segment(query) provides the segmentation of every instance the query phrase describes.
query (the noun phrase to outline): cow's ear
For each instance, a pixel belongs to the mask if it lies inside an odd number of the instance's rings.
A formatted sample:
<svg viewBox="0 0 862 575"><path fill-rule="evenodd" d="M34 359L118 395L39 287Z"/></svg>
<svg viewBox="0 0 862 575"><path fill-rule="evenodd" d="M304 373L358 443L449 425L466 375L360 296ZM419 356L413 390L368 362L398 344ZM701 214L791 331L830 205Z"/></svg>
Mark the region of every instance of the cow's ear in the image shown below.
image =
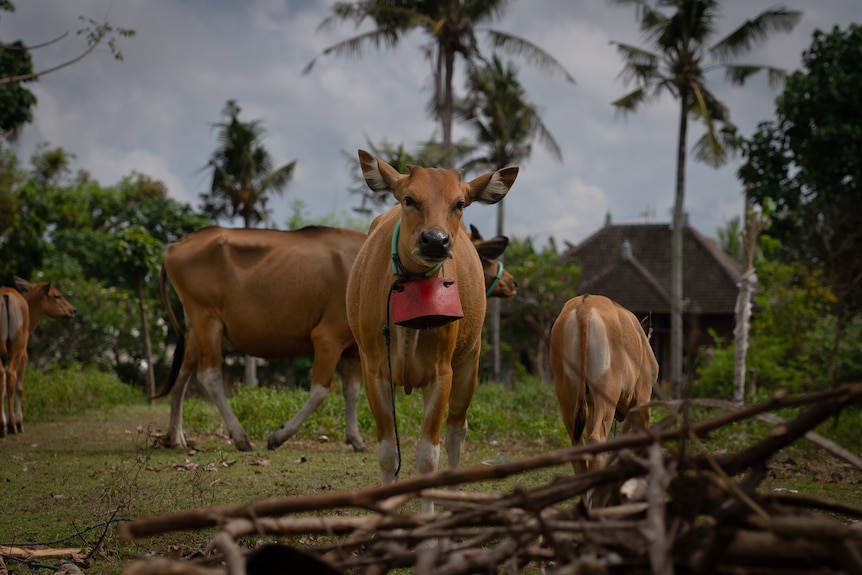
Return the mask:
<svg viewBox="0 0 862 575"><path fill-rule="evenodd" d="M496 259L503 255L509 241L507 237L503 236L496 236L496 237L485 240L480 243L474 244L479 255L487 259Z"/></svg>
<svg viewBox="0 0 862 575"><path fill-rule="evenodd" d="M18 291L22 293L27 293L31 289L32 285L26 280L17 276L14 276L14 280L15 286Z"/></svg>
<svg viewBox="0 0 862 575"><path fill-rule="evenodd" d="M519 167L509 167L480 176L468 183L471 201L475 201L486 204L495 204L502 200L508 192L513 184L518 174Z"/></svg>
<svg viewBox="0 0 862 575"><path fill-rule="evenodd" d="M483 240L481 234L475 226L474 224L470 224L470 228L471 238L474 242L481 241Z"/></svg>
<svg viewBox="0 0 862 575"><path fill-rule="evenodd" d="M49 297L51 289L52 286L50 282L43 284L38 291L39 291L39 295L43 297Z"/></svg>
<svg viewBox="0 0 862 575"><path fill-rule="evenodd" d="M371 190L378 193L394 192L395 186L405 176L401 174L390 165L384 161L363 150L358 150L360 165L366 182Z"/></svg>

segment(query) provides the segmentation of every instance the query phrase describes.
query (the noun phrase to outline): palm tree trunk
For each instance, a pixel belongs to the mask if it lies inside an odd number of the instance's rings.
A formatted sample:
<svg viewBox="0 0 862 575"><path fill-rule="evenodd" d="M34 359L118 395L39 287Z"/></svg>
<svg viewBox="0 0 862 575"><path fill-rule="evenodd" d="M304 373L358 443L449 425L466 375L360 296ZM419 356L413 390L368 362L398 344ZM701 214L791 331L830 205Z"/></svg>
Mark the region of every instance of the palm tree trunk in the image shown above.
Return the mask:
<svg viewBox="0 0 862 575"><path fill-rule="evenodd" d="M684 92L680 96L680 104L681 108L677 160L677 169L675 199L674 203L671 242L671 319L670 352L671 356L670 377L672 398L682 398L683 384L682 378L683 340L683 322L682 313L683 291L683 238L685 221L684 210L686 146L688 101L688 94Z"/></svg>
<svg viewBox="0 0 862 575"><path fill-rule="evenodd" d="M489 302L490 320L490 339L492 355L492 380L498 382L502 382L501 363L501 300L498 298L494 298ZM504 232L504 199L497 204L497 219L496 236L502 236ZM499 260L502 262L502 255Z"/></svg>
<svg viewBox="0 0 862 575"><path fill-rule="evenodd" d="M455 54L446 48L441 55L445 60L445 76L443 88L443 99L440 109L440 117L442 129L442 141L444 164L445 169L454 167L451 147L452 139L453 99L453 85L454 64Z"/></svg>
<svg viewBox="0 0 862 575"><path fill-rule="evenodd" d="M257 375L257 369L256 357L246 354L244 364L244 384L247 386L257 386L258 382ZM251 229L251 217L248 215L244 215L244 225L246 229Z"/></svg>

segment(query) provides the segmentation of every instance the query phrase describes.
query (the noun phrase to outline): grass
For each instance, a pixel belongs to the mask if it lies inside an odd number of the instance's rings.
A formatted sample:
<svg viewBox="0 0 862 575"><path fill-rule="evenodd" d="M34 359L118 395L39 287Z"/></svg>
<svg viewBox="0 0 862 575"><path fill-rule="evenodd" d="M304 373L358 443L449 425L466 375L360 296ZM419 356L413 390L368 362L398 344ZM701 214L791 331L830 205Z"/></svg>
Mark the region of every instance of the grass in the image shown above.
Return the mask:
<svg viewBox="0 0 862 575"><path fill-rule="evenodd" d="M278 391L257 388L241 389L231 403L254 443L254 452L238 453L226 438L218 412L209 402L199 399L188 400L185 411L186 435L196 444L193 450L170 450L157 447L159 435L166 431L170 407L167 398L150 405L136 391L99 372L73 370L44 374L29 372L25 400L25 433L0 439L0 496L4 512L0 527L0 545L42 544L51 547L80 547L92 555L88 574L117 573L134 558L146 553L183 554L205 547L208 531L176 533L135 542L121 541L116 534L116 521L217 505L355 489L377 484L379 476L373 443L375 427L363 398L359 411L360 429L370 450L356 454L344 441L343 397L334 391L294 438L274 452L264 448L269 434L298 409L307 396L305 391ZM528 380L511 387L481 383L470 413L470 426L462 466L522 458L568 445L551 386ZM782 488L862 506L859 473L801 442L774 458L765 488ZM402 477L415 475L413 460L422 406L421 394L400 395L398 406L403 458ZM754 423L723 430L706 445L709 450L736 449L769 432L769 426ZM471 485L469 489L503 494L518 486L546 484L555 476L572 472L567 466L493 482ZM840 438L852 437L861 419L858 410L843 418L837 427L825 423L821 432ZM25 568L9 562L9 567L21 574ZM843 445L858 449L858 442Z"/></svg>

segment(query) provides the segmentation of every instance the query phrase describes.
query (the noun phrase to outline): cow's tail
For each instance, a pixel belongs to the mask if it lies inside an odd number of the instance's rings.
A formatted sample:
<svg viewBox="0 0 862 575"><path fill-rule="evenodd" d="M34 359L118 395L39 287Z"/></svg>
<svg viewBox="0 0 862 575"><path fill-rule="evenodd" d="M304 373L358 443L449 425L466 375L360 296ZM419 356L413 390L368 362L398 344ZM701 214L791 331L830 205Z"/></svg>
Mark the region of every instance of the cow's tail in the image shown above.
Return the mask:
<svg viewBox="0 0 862 575"><path fill-rule="evenodd" d="M574 431L574 437L579 438L583 433L586 425L590 403L587 397L589 390L587 379L589 352L589 331L590 311L587 302L588 295L585 295L581 303L575 310L577 322L579 350L579 365L578 378L576 384L578 388L577 392L580 399L577 403Z"/></svg>
<svg viewBox="0 0 862 575"><path fill-rule="evenodd" d="M162 264L160 274L160 288L161 298L171 324L178 335L171 368L167 383L150 399L157 399L168 395L177 381L184 356L185 331L177 319L170 304L167 292L167 283L168 279L164 264Z"/></svg>

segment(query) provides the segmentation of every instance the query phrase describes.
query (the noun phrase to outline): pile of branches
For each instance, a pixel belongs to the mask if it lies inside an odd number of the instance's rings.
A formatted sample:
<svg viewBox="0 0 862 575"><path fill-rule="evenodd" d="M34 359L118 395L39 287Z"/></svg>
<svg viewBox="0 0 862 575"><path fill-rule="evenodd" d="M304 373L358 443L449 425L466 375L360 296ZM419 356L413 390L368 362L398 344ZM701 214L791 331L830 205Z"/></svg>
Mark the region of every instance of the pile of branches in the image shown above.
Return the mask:
<svg viewBox="0 0 862 575"><path fill-rule="evenodd" d="M627 435L602 443L560 450L518 461L448 470L360 490L253 502L245 505L222 506L130 521L120 526L122 537L136 539L181 530L216 529L206 556L192 561L150 557L128 564L123 574L228 575L291 573L350 573L374 575L405 568L417 574L517 573L526 570L557 575L591 573L805 574L862 573L862 508L759 488L768 475L767 464L780 450L806 435L811 439L815 426L862 398L862 384L847 385L795 398L777 396L757 405L737 408L711 420L689 425L682 405L682 422L664 430L661 424L645 433ZM540 487L518 488L506 495L471 494L466 487L471 482L493 480L596 456L603 451L612 454L606 467L576 476L565 474ZM708 453L700 443L719 428L757 417L777 418L769 412L785 407L805 407L794 420L780 422L767 437L735 452ZM432 499L443 510L433 513L406 513L399 511L416 498ZM271 542L245 550L236 540L253 534ZM858 456L838 450L840 455L862 469ZM440 489L461 484L463 492ZM289 538L295 545L277 542L277 537Z"/></svg>

